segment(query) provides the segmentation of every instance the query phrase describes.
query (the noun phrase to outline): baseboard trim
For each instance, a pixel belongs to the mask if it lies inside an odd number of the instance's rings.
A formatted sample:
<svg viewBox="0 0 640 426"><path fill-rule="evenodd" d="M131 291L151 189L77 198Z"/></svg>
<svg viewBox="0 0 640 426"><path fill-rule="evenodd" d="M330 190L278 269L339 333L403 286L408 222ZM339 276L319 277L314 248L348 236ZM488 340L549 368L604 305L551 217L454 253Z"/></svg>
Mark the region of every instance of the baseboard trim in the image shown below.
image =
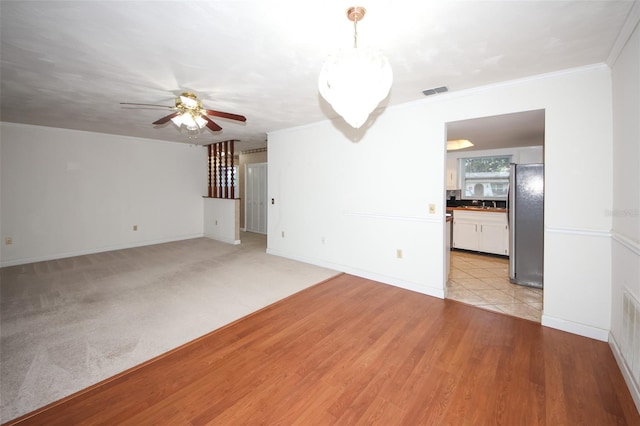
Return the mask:
<svg viewBox="0 0 640 426"><path fill-rule="evenodd" d="M356 268L349 267L344 265L307 258L299 256L294 256L273 249L267 248L266 253L272 255L278 256L322 267L364 278L412 291L441 299L445 298L444 288L440 289L435 287L428 287L412 282L384 275L374 273Z"/></svg>
<svg viewBox="0 0 640 426"><path fill-rule="evenodd" d="M212 234L207 234L206 232L203 236L206 238L212 239L218 241L230 244L237 245L241 244L241 240L231 239L226 238L217 236Z"/></svg>
<svg viewBox="0 0 640 426"><path fill-rule="evenodd" d="M615 359L619 367L636 406L637 409L640 413L640 385L634 381L631 370L622 356L619 346L612 333L609 333L609 343Z"/></svg>
<svg viewBox="0 0 640 426"><path fill-rule="evenodd" d="M578 335L606 342L608 342L609 335L609 331L595 327L573 322L543 314L541 323L544 326L556 329Z"/></svg>
<svg viewBox="0 0 640 426"><path fill-rule="evenodd" d="M132 248L153 245L204 237L203 233L167 238L136 242L124 244L119 244L95 248L62 253L9 260L4 261L0 261L0 267L5 267L59 259L92 254L111 251Z"/></svg>

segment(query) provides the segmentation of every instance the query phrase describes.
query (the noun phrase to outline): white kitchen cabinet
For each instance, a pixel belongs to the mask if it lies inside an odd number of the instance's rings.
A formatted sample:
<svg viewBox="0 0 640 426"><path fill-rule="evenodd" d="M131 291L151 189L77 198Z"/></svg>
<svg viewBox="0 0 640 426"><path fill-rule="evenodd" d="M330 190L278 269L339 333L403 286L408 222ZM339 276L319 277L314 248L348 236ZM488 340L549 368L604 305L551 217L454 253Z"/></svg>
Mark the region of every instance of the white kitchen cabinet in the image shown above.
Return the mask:
<svg viewBox="0 0 640 426"><path fill-rule="evenodd" d="M509 232L506 212L454 210L453 237L453 247L455 248L478 251L495 254L504 255L509 255Z"/></svg>
<svg viewBox="0 0 640 426"><path fill-rule="evenodd" d="M484 221L480 224L479 241L479 251L496 254L504 255L508 255L509 242L508 239L508 227L506 221L499 220L495 222L489 221ZM503 215L506 220L506 213L494 213L498 215Z"/></svg>
<svg viewBox="0 0 640 426"><path fill-rule="evenodd" d="M452 190L459 189L457 180L457 158L448 155L446 165L446 190Z"/></svg>
<svg viewBox="0 0 640 426"><path fill-rule="evenodd" d="M479 250L478 221L474 218L457 217L460 216L454 211L453 238L453 248L460 248L470 250Z"/></svg>

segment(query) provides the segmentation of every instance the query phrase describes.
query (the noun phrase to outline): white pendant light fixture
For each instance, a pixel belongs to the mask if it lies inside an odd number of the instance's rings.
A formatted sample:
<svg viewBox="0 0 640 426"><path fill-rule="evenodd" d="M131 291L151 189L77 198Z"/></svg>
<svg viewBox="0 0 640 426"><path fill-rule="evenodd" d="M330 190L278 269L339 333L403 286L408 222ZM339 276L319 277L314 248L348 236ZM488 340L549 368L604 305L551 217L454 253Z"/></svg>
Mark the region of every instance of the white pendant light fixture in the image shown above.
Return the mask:
<svg viewBox="0 0 640 426"><path fill-rule="evenodd" d="M354 24L354 48L339 51L337 54L330 56L320 72L319 81L319 92L324 98L343 119L354 128L359 128L366 122L370 114L388 94L392 83L392 71L387 59L381 53L369 48L358 48L357 22L364 18L366 9L362 7L350 7L347 11L347 16Z"/></svg>

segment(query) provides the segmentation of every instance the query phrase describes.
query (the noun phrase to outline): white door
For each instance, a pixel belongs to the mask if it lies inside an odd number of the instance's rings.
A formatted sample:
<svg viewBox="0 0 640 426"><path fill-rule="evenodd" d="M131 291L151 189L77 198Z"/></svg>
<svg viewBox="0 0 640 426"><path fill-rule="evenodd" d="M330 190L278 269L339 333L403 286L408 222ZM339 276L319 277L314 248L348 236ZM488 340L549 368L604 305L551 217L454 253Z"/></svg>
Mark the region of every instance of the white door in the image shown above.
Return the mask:
<svg viewBox="0 0 640 426"><path fill-rule="evenodd" d="M267 234L267 163L257 163L255 164L247 164L245 172L245 225L246 231L254 232L263 234Z"/></svg>

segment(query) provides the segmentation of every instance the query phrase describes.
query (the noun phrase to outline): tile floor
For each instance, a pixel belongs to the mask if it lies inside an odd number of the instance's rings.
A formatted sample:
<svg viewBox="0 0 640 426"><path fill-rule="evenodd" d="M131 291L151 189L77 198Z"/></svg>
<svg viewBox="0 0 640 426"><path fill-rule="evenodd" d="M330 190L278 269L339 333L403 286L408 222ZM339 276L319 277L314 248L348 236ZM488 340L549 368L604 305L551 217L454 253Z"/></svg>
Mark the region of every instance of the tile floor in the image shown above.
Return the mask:
<svg viewBox="0 0 640 426"><path fill-rule="evenodd" d="M539 322L541 321L543 298L543 290L539 289L512 284L509 280L509 267L508 258L494 256L477 253L452 250L451 255L451 266L447 288L447 298L482 308L507 314Z"/></svg>

